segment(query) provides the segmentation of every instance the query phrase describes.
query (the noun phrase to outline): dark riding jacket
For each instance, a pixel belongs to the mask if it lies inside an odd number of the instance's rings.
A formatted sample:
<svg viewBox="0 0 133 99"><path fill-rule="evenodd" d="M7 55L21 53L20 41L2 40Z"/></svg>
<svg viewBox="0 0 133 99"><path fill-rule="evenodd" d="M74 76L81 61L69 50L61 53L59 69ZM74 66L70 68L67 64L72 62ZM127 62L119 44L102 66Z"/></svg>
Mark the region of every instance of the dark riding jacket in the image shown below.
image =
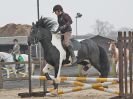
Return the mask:
<svg viewBox="0 0 133 99"><path fill-rule="evenodd" d="M71 24L72 24L72 20L70 16L66 13L63 12L62 14L58 16L58 19L59 27L64 26L64 27L61 31L60 29L61 33L69 32L72 31Z"/></svg>

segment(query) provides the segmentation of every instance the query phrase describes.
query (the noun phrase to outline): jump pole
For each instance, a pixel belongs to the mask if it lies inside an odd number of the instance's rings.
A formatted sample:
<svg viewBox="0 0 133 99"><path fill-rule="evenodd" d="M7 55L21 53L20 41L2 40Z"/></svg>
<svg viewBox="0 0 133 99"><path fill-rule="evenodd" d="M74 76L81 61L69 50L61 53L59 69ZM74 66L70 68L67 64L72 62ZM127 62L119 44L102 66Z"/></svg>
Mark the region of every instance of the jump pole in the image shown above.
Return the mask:
<svg viewBox="0 0 133 99"><path fill-rule="evenodd" d="M106 86L113 84L117 84L114 82L105 82L105 83L91 84L92 85L88 84L81 87L82 86L80 86L72 88L73 89L60 90L58 92L59 95L62 94L68 93L75 92L88 89L101 87ZM46 93L46 95L51 96L52 94L52 92L48 93Z"/></svg>
<svg viewBox="0 0 133 99"><path fill-rule="evenodd" d="M117 81L120 79L116 78L96 78L82 77L61 77L59 78L61 82L66 81L85 81L98 82L108 82ZM35 75L37 76L31 76L31 79L46 80L47 80L45 76L41 76ZM51 77L54 79L54 78L52 75Z"/></svg>
<svg viewBox="0 0 133 99"><path fill-rule="evenodd" d="M118 96L119 92L117 91L115 91L111 89L105 88L103 86L101 87L94 86L91 88L98 90L110 93L115 94L117 94ZM88 86L92 84L88 84L76 81L65 81L65 83L67 83L71 84L75 86L83 86L81 87L85 86ZM117 82L113 82L110 84L117 84ZM102 83L105 84L106 84L106 82Z"/></svg>

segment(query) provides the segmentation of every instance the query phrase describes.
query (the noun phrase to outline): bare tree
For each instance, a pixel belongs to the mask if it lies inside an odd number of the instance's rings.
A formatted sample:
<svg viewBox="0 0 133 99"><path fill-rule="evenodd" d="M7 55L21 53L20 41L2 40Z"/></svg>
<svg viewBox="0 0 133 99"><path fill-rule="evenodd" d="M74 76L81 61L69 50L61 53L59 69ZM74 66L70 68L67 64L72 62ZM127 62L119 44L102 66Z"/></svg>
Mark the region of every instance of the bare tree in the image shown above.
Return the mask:
<svg viewBox="0 0 133 99"><path fill-rule="evenodd" d="M102 21L101 21L97 19L95 24L94 27L94 33L98 34L99 35L105 36L108 35L112 30L113 32L113 27L114 29L113 24L112 26L109 22L105 21L106 22Z"/></svg>
<svg viewBox="0 0 133 99"><path fill-rule="evenodd" d="M123 31L128 32L129 31L133 31L133 28L123 27L122 27L117 30L119 31Z"/></svg>

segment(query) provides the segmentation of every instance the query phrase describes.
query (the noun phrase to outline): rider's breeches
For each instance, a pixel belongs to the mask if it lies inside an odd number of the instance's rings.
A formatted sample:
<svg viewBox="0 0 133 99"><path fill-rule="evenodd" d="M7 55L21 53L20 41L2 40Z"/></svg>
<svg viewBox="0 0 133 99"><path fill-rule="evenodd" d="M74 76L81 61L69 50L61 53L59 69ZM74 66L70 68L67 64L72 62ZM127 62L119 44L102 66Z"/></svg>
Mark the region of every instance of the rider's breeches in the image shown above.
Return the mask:
<svg viewBox="0 0 133 99"><path fill-rule="evenodd" d="M70 41L71 37L71 32L66 32L63 34L63 38L62 42L65 47L68 47L71 43L71 39Z"/></svg>

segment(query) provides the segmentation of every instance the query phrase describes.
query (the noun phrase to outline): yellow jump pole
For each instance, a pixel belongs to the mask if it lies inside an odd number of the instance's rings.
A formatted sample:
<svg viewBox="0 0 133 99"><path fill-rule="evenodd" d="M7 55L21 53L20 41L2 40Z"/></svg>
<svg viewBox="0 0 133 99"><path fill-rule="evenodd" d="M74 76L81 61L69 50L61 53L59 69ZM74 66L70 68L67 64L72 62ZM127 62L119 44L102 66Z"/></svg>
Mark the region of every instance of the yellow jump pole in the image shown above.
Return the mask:
<svg viewBox="0 0 133 99"><path fill-rule="evenodd" d="M118 81L118 78L95 78L81 77L61 77L59 78L61 82L66 81L86 81L99 82L107 82ZM45 76L32 76L32 79L45 80L47 80ZM54 79L54 78L52 75L51 77Z"/></svg>
<svg viewBox="0 0 133 99"><path fill-rule="evenodd" d="M116 84L116 82L104 82L106 83L101 83L89 85L88 83L88 85L84 85L83 87L80 86L72 88L73 89L60 90L58 92L59 95L62 94L73 92L75 92L88 89L93 88L102 87L103 86L107 86L112 84ZM45 95L52 95L52 93L48 93Z"/></svg>
<svg viewBox="0 0 133 99"><path fill-rule="evenodd" d="M94 85L93 89L94 89L102 91L111 93L119 95L118 94L120 93L117 91L115 91L111 89L105 88L103 86L101 87L95 87ZM79 86L83 86L81 87L90 85L92 84L86 84L81 82L75 81L64 81L67 83L74 84L72 85ZM117 84L117 82L112 82L112 84ZM104 83L106 83L105 81Z"/></svg>

